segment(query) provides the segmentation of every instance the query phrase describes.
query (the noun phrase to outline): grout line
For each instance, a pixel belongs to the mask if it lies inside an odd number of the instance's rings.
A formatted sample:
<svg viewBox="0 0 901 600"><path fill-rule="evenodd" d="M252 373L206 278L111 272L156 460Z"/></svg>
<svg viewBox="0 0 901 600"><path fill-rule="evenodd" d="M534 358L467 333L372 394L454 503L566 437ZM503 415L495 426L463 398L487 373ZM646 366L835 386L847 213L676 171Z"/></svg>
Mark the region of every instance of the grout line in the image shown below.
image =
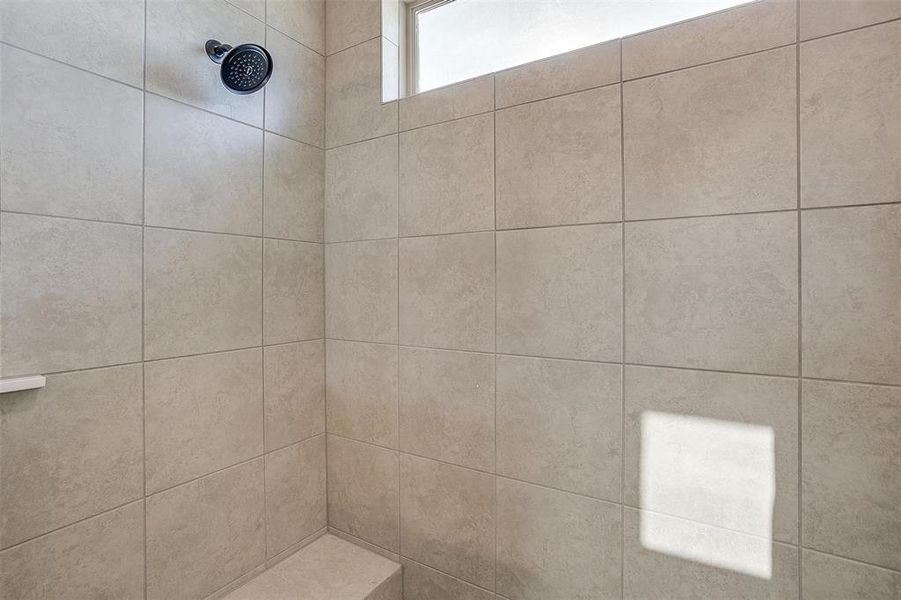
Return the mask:
<svg viewBox="0 0 901 600"><path fill-rule="evenodd" d="M145 316L146 308L145 294L146 284L146 248L146 187L147 97L146 91L147 63L147 0L144 0L143 20L142 85L141 97L142 101L142 133L141 176L142 180L141 233L141 360L142 428L142 489L143 535L143 598L147 600L148 590L148 546L147 523L147 456L146 431L147 427L146 408L146 389L145 336L146 320Z"/></svg>
<svg viewBox="0 0 901 600"><path fill-rule="evenodd" d="M150 225L142 223L132 223L62 215L45 214L25 211L2 209L2 213L24 216L66 220L91 223L123 226L136 228L141 227L153 230L172 231L236 237L255 239L260 239L281 241L302 244L323 244L321 241L286 238L264 235L255 235L230 232L184 228L159 225Z"/></svg>
<svg viewBox="0 0 901 600"><path fill-rule="evenodd" d="M323 55L327 58L332 57L336 55L363 45L375 40L379 40L382 36L381 32L375 36L340 49Z"/></svg>
<svg viewBox="0 0 901 600"><path fill-rule="evenodd" d="M264 454L263 469L264 564L270 557L270 539L267 488L266 465L267 461L265 455L267 450L266 421L265 350L261 350L260 355L261 414L262 448ZM260 303L260 337L261 345L265 344L266 332L265 322L266 308L265 296L266 280L265 239L260 244ZM263 235L266 229L265 212L266 199L265 190L266 158L266 136L264 132L262 136L261 154L260 181L260 230ZM268 15L268 0L264 4L264 46L268 46L268 28L265 23ZM263 128L265 132L266 120L266 98L267 90L264 86L262 103L263 107Z"/></svg>
<svg viewBox="0 0 901 600"><path fill-rule="evenodd" d="M626 256L625 248L626 240L625 222L626 212L625 144L624 117L624 86L622 82L623 70L623 44L620 38L619 51L619 61L620 81L619 88L620 110L621 198L621 218L623 222L621 226L621 352L620 382L621 402L621 418L620 459L621 465L620 496L621 504L625 505L625 446L626 434L625 427L626 413L625 384L626 370L625 366L626 350ZM621 505L620 516L620 597L625 599L625 508Z"/></svg>
<svg viewBox="0 0 901 600"><path fill-rule="evenodd" d="M802 409L803 395L803 316L802 275L803 271L802 254L802 218L801 136L801 70L800 57L801 45L800 40L801 0L795 0L796 15L795 73L796 131L796 196L797 218L796 224L797 262L797 342L798 346L797 361L798 377L797 384L796 431L798 447L797 452L797 475L796 479L797 513L797 537L799 549L802 544L803 516L802 482L803 466L802 460L803 428L803 413ZM798 581L798 597L803 598L803 583L802 552L799 550L797 559Z"/></svg>

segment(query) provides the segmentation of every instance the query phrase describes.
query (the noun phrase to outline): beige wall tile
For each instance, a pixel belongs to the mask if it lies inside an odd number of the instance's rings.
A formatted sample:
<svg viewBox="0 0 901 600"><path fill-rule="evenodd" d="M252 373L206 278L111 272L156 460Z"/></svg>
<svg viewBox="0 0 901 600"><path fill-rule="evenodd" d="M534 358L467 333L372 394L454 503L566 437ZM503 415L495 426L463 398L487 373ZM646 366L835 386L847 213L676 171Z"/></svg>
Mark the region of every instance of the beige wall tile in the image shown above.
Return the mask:
<svg viewBox="0 0 901 600"><path fill-rule="evenodd" d="M799 591L798 548L765 539L655 513L639 511L627 506L624 510L624 599L629 600L644 600L655 598L670 600L694 600L700 598L730 598L780 600L797 600Z"/></svg>
<svg viewBox="0 0 901 600"><path fill-rule="evenodd" d="M590 46L516 67L497 73L497 108L505 107L550 97L562 95L613 83L620 81L620 46L619 39Z"/></svg>
<svg viewBox="0 0 901 600"><path fill-rule="evenodd" d="M397 237L398 225L398 139L396 135L362 142L326 151L326 240L330 242L393 237Z"/></svg>
<svg viewBox="0 0 901 600"><path fill-rule="evenodd" d="M325 54L325 0L269 0L265 3L267 23L320 54Z"/></svg>
<svg viewBox="0 0 901 600"><path fill-rule="evenodd" d="M326 250L326 336L332 338L389 343L397 343L398 282L397 268L398 254L396 239L327 245Z"/></svg>
<svg viewBox="0 0 901 600"><path fill-rule="evenodd" d="M497 228L529 227L622 220L622 184L620 86L609 86L603 88L529 104L497 112Z"/></svg>
<svg viewBox="0 0 901 600"><path fill-rule="evenodd" d="M0 361L3 377L86 368L138 361L141 357L141 228L131 226L12 214L3 214L0 232L4 247L0 263L0 280L3 284L3 294L0 303Z"/></svg>
<svg viewBox="0 0 901 600"><path fill-rule="evenodd" d="M259 458L149 497L146 502L146 555L147 599L203 598L265 561L264 488L263 459Z"/></svg>
<svg viewBox="0 0 901 600"><path fill-rule="evenodd" d="M618 598L622 590L620 545L622 537L622 508L617 505L506 479L499 478L497 482L497 591L504 596L526 600L544 600L548 598Z"/></svg>
<svg viewBox="0 0 901 600"><path fill-rule="evenodd" d="M412 129L492 111L494 107L495 82L494 75L486 75L403 98L399 105L399 119L401 131ZM392 0L386 0L387 4Z"/></svg>
<svg viewBox="0 0 901 600"><path fill-rule="evenodd" d="M497 235L497 350L504 353L593 360L620 361L622 354L621 343L622 306L621 225L596 225L573 227L500 232Z"/></svg>
<svg viewBox="0 0 901 600"><path fill-rule="evenodd" d="M325 0L326 14L325 31L326 53L330 55L341 50L368 40L380 35L381 17L381 0Z"/></svg>
<svg viewBox="0 0 901 600"><path fill-rule="evenodd" d="M865 26L884 21L901 17L901 4L894 0L800 0L800 32L802 40Z"/></svg>
<svg viewBox="0 0 901 600"><path fill-rule="evenodd" d="M265 155L263 231L266 236L314 242L323 242L325 177L325 155L322 150L270 133L265 133Z"/></svg>
<svg viewBox="0 0 901 600"><path fill-rule="evenodd" d="M617 502L621 500L622 448L622 419L621 366L506 356L499 356L497 360L497 470L499 474L556 488Z"/></svg>
<svg viewBox="0 0 901 600"><path fill-rule="evenodd" d="M803 580L801 600L896 600L901 589L901 573L890 571L869 565L804 549L802 553L801 571Z"/></svg>
<svg viewBox="0 0 901 600"><path fill-rule="evenodd" d="M901 384L901 261L901 205L830 210L805 211L802 215L802 358L804 376Z"/></svg>
<svg viewBox="0 0 901 600"><path fill-rule="evenodd" d="M54 3L51 8L47 3L30 0L6 0L0 6L0 40L17 46L135 86L143 86L144 0L130 0ZM11 49L5 46L2 53ZM4 128L4 137L8 130Z"/></svg>
<svg viewBox="0 0 901 600"><path fill-rule="evenodd" d="M494 350L494 232L446 236L400 239L400 340L402 344L489 352Z"/></svg>
<svg viewBox="0 0 901 600"><path fill-rule="evenodd" d="M629 505L722 528L791 543L798 543L798 382L794 379L642 367L625 367L625 464L624 499Z"/></svg>
<svg viewBox="0 0 901 600"><path fill-rule="evenodd" d="M901 104L898 99L901 89L901 21L801 44L801 204L806 207L901 201L901 173L898 168L901 157L901 132L896 125L901 119Z"/></svg>
<svg viewBox="0 0 901 600"><path fill-rule="evenodd" d="M324 344L320 339L301 343L264 347L265 433L267 452L324 432L325 428L325 365Z"/></svg>
<svg viewBox="0 0 901 600"><path fill-rule="evenodd" d="M495 600L496 596L492 593L476 587L458 579L410 560L402 560L403 568L403 589L407 597L419 600Z"/></svg>
<svg viewBox="0 0 901 600"><path fill-rule="evenodd" d="M319 244L268 239L263 241L263 337L266 344L321 338L324 334L324 269L323 246Z"/></svg>
<svg viewBox="0 0 901 600"><path fill-rule="evenodd" d="M399 561L401 558L396 552L392 552L334 528L329 526L328 534L352 543L355 545L395 562Z"/></svg>
<svg viewBox="0 0 901 600"><path fill-rule="evenodd" d="M391 551L397 551L399 547L398 501L398 452L329 435L328 440L328 505L329 525L357 537Z"/></svg>
<svg viewBox="0 0 901 600"><path fill-rule="evenodd" d="M401 503L402 555L487 589L493 589L495 573L495 487L492 475L404 454L401 458Z"/></svg>
<svg viewBox="0 0 901 600"><path fill-rule="evenodd" d="M322 529L327 525L326 470L326 440L324 434L300 443L269 454L265 456L267 523L267 556L271 557Z"/></svg>
<svg viewBox="0 0 901 600"><path fill-rule="evenodd" d="M403 451L485 471L493 471L495 464L495 358L489 354L441 351L413 348L399 348L399 420L400 447Z"/></svg>
<svg viewBox="0 0 901 600"><path fill-rule="evenodd" d="M0 403L0 507L0 547L7 547L143 496L143 442L141 369L138 365L49 376L45 389L5 395Z"/></svg>
<svg viewBox="0 0 901 600"><path fill-rule="evenodd" d="M623 39L623 78L630 79L728 58L796 42L796 3L790 0L763 0L629 37Z"/></svg>
<svg viewBox="0 0 901 600"><path fill-rule="evenodd" d="M494 219L494 114L485 114L406 132L400 135L400 202L399 227L401 235L422 235L493 229Z"/></svg>
<svg viewBox="0 0 901 600"><path fill-rule="evenodd" d="M328 431L345 437L393 448L398 448L398 350L396 346L327 340L327 411Z"/></svg>
<svg viewBox="0 0 901 600"><path fill-rule="evenodd" d="M33 540L0 553L0 597L21 600L81 600L85 598L106 598L120 600L140 600L144 598L144 511L142 502L136 502Z"/></svg>
<svg viewBox="0 0 901 600"><path fill-rule="evenodd" d="M146 86L147 90L257 126L263 126L263 94L237 95L229 91L221 82L219 69L202 50L204 42L213 35L223 43L253 43L264 45L265 27L261 22L238 8L227 3L204 0L146 0Z"/></svg>
<svg viewBox="0 0 901 600"><path fill-rule="evenodd" d="M884 387L810 381L804 381L802 388L802 536L805 546L901 571L901 504L897 501L901 485L901 389Z"/></svg>
<svg viewBox="0 0 901 600"><path fill-rule="evenodd" d="M328 99L326 110L326 147L331 148L341 145L394 133L398 127L398 111L397 102L382 104L381 57L381 42L378 38L328 57L326 69L326 95ZM327 9L337 3L361 6L365 3L357 0L328 0Z"/></svg>
<svg viewBox="0 0 901 600"><path fill-rule="evenodd" d="M628 83L624 87L625 206L627 219L636 219L788 209L797 207L796 94L795 51L792 47Z"/></svg>
<svg viewBox="0 0 901 600"><path fill-rule="evenodd" d="M231 4L260 19L265 19L266 15L266 0L224 0Z"/></svg>
<svg viewBox="0 0 901 600"><path fill-rule="evenodd" d="M788 375L797 374L798 339L797 276L797 214L780 213L632 223L626 224L626 361L634 363Z"/></svg>
<svg viewBox="0 0 901 600"><path fill-rule="evenodd" d="M325 59L326 58L269 27L267 31L267 49L272 53L274 67L272 76L265 89L265 123L266 129L321 148L324 144L325 112Z"/></svg>
<svg viewBox="0 0 901 600"><path fill-rule="evenodd" d="M3 188L2 209L35 213L133 223L141 223L142 139L142 94L138 91L4 45L0 51L0 68L4 72L0 87L0 127L3 131L3 144L0 150L0 184ZM5 1L0 7L0 30L36 27L40 18L29 1ZM59 7L59 12L71 12L69 3ZM122 6L128 8L134 2L123 2ZM47 15L56 11L44 10Z"/></svg>
<svg viewBox="0 0 901 600"><path fill-rule="evenodd" d="M153 229L146 229L144 233L144 343L146 360L253 346L261 344L261 240L242 237Z"/></svg>
<svg viewBox="0 0 901 600"><path fill-rule="evenodd" d="M146 101L145 180L145 221L147 225L250 235L261 235L263 135L259 130L182 104L148 94Z"/></svg>
<svg viewBox="0 0 901 600"><path fill-rule="evenodd" d="M239 351L152 362L145 364L144 430L146 449L146 485L148 494L159 491L251 458L263 453L262 386L262 354L259 348Z"/></svg>

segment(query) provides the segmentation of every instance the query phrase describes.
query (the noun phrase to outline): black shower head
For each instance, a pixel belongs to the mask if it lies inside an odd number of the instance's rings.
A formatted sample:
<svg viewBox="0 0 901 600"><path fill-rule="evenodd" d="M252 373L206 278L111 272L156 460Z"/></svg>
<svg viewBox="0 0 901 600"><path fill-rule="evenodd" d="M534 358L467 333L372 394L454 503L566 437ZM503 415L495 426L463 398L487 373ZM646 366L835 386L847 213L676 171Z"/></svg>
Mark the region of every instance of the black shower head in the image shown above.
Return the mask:
<svg viewBox="0 0 901 600"><path fill-rule="evenodd" d="M263 88L268 81L272 73L273 63L271 56L263 47L255 44L243 44L233 48L229 45L221 43L217 40L207 40L206 45L207 54L214 62L221 65L220 74L223 84L234 93L244 95L253 93Z"/></svg>

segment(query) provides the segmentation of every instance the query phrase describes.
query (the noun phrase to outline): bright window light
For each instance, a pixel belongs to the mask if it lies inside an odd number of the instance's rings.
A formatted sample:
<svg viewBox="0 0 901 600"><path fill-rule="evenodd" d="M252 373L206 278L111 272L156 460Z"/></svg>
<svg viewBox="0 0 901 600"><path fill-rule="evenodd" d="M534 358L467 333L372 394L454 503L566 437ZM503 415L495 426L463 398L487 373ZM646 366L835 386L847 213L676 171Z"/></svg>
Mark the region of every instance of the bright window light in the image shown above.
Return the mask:
<svg viewBox="0 0 901 600"><path fill-rule="evenodd" d="M749 0L441 0L422 4L420 10L414 8L412 17L415 21L414 60L414 92L420 92L590 45L640 32L744 3Z"/></svg>
<svg viewBox="0 0 901 600"><path fill-rule="evenodd" d="M651 411L642 412L641 427L640 492L642 512L640 530L641 542L647 548L682 558L767 579L771 578L773 513L775 498L775 433L770 426Z"/></svg>

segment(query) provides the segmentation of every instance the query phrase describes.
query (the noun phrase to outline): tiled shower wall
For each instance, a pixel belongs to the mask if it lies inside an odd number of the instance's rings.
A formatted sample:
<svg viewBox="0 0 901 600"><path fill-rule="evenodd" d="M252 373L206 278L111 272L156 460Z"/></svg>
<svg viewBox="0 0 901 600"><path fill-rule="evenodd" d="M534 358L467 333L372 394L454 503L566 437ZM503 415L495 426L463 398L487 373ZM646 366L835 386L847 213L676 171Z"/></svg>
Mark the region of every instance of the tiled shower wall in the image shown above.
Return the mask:
<svg viewBox="0 0 901 600"><path fill-rule="evenodd" d="M327 3L326 214L325 225L329 527L403 561L406 598L412 599L778 598L891 600L901 591L901 82L901 2L767 0L386 104L381 101L380 54L389 48L377 0ZM760 497L767 508L762 520L750 500ZM740 436L763 434L761 446Z"/></svg>
<svg viewBox="0 0 901 600"><path fill-rule="evenodd" d="M326 528L323 305L324 4L286 0L116 0L103 2L4 0L0 3L0 187L0 281L2 285L0 348L3 375L49 373L46 389L5 395L0 400L0 598L110 598L150 599L203 598L264 567ZM239 97L224 89L202 46L211 36L228 43L265 42L273 56L276 70L264 93Z"/></svg>

